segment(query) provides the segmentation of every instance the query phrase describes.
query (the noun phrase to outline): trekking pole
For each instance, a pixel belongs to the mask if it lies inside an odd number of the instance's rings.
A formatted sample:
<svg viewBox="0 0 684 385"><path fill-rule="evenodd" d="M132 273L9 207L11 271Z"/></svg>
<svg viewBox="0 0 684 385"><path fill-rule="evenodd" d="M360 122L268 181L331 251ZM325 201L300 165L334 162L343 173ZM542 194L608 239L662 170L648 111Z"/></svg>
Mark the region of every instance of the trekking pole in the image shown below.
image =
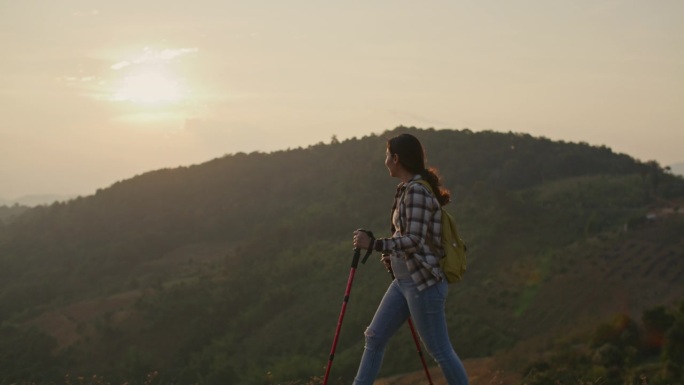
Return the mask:
<svg viewBox="0 0 684 385"><path fill-rule="evenodd" d="M410 328L412 336L416 346L417 352L419 356L421 361L427 378L429 383L429 385L433 385L432 379L427 366L424 356L422 351L420 342L410 315L409 314L408 320L408 324ZM388 267L388 272L394 281L395 277L391 268L392 267Z"/></svg>
<svg viewBox="0 0 684 385"><path fill-rule="evenodd" d="M355 273L360 257L360 248L354 248L354 253L348 280L343 300L341 311L339 316L332 347L330 353L329 360L322 385L327 385L328 380L335 352L339 337L343 319L345 314L347 304L349 300L352 285ZM361 262L364 264L372 252L372 247L370 247ZM372 232L361 229L358 231L363 231L369 235L372 240L374 237Z"/></svg>

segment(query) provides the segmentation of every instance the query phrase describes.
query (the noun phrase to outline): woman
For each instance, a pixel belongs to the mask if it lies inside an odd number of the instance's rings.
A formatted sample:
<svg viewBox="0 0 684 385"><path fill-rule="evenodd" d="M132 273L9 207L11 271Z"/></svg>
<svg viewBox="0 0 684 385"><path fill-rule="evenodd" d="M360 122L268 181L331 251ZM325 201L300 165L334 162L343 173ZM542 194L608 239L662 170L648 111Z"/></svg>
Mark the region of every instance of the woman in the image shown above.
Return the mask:
<svg viewBox="0 0 684 385"><path fill-rule="evenodd" d="M390 175L400 180L395 197L391 219L392 237L375 239L372 246L370 237L363 231L354 231L353 244L355 248L367 249L372 248L383 253L382 261L393 273L395 277L384 296L365 334L366 343L354 385L372 384L379 371L386 345L391 337L410 316L427 350L439 365L449 385L467 385L468 381L463 365L449 341L444 307L448 288L446 279L438 261L443 252L440 239L441 217L440 206L450 202L450 192L442 186L435 168L427 169L423 147L417 138L409 134L402 134L388 140L385 163ZM435 195L431 193L417 181L421 179L428 181Z"/></svg>

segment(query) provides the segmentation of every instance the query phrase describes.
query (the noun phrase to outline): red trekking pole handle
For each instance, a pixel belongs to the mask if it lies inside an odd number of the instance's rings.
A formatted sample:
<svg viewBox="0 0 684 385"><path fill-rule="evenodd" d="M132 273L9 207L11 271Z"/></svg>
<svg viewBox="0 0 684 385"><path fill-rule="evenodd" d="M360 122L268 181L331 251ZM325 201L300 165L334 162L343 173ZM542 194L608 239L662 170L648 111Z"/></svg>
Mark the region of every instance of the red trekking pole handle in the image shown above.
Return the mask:
<svg viewBox="0 0 684 385"><path fill-rule="evenodd" d="M368 258L372 253L373 249L373 245L375 238L372 232L367 230L361 229L356 230L366 233L371 239L369 247L361 263L365 264ZM354 251L352 263L351 268L357 268L360 257L360 248L355 248Z"/></svg>
<svg viewBox="0 0 684 385"><path fill-rule="evenodd" d="M330 352L329 359L322 385L327 385L328 379L335 353L336 348L339 338L340 332L350 295L352 285L355 273L360 257L361 250L359 248L355 248L348 280L343 300L341 311L339 316L332 347ZM369 248L362 261L364 264L372 252L372 247ZM373 240L374 238L372 232L361 229L358 230L367 233Z"/></svg>

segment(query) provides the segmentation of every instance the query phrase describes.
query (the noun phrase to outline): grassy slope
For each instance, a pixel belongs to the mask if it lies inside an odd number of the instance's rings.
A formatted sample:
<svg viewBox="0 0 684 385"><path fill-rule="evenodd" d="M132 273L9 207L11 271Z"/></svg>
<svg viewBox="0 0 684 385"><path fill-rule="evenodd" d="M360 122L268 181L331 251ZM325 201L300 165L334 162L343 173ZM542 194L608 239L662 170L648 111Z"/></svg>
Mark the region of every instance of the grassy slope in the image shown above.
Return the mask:
<svg viewBox="0 0 684 385"><path fill-rule="evenodd" d="M603 233L553 251L543 250L538 254L530 254L492 250L473 257L466 281L453 286L448 308L452 337L459 352L465 357L489 355L501 348L512 346L518 341L559 330L580 330L582 326L620 312L637 313L646 308L683 297L684 290L679 279L684 273L682 223L681 219L673 218L643 225L626 232L614 231ZM119 345L105 344L100 354L102 359L114 353L125 355L132 345L170 360L174 353L189 342L177 337L169 341L167 335L180 325L163 323L161 329L150 334L148 312L135 304L142 298L156 298L160 289L173 293L182 291L182 285L194 286L199 280L220 283L225 279L225 270L215 270L218 265L227 268L216 249L206 245L182 248L151 264L155 270L165 269L173 279L157 289L133 290L98 300L87 300L48 312L31 321L58 338L62 344L70 344L81 338L95 340L87 350L96 353L101 336L113 327L126 342ZM256 326L239 339L240 354L248 356L263 354L258 347L268 345L270 354L276 357L290 355L294 352L307 352L295 366L314 368L324 362L336 321L347 276L346 262L349 251L341 244L339 249L322 256L314 250L303 250L302 254L311 254L313 263L317 258L340 258L335 268L310 272L315 283L327 280L331 283L317 290L315 298L328 298L319 307L302 300L312 288L296 281L271 289L273 300L263 299L266 308L251 308L255 315L242 314L246 319L241 327L254 321ZM374 259L368 266L361 266L356 278L335 366L336 372L351 373L360 352L360 332L368 321L386 283L386 276ZM392 342L384 373L388 374L400 367L419 368L408 331ZM271 267L274 271L292 269L285 254L281 263ZM272 366L277 373L279 365L284 379L287 374L286 363ZM311 341L311 331L317 329L324 332L318 337L319 341ZM277 313L264 323L261 312ZM202 260L193 266L192 259ZM283 325L294 325L289 329L283 329ZM291 375L308 374L296 372Z"/></svg>

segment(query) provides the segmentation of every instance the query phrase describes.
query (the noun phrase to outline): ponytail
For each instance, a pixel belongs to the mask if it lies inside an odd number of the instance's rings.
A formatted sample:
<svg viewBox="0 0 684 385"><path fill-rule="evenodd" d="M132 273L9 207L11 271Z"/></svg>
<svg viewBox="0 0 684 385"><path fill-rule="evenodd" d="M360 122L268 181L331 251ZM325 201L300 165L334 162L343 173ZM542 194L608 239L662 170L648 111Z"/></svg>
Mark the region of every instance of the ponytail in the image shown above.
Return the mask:
<svg viewBox="0 0 684 385"><path fill-rule="evenodd" d="M447 205L451 200L451 194L449 190L442 186L440 177L437 168L431 167L420 172L422 179L428 182L436 198L441 206Z"/></svg>

